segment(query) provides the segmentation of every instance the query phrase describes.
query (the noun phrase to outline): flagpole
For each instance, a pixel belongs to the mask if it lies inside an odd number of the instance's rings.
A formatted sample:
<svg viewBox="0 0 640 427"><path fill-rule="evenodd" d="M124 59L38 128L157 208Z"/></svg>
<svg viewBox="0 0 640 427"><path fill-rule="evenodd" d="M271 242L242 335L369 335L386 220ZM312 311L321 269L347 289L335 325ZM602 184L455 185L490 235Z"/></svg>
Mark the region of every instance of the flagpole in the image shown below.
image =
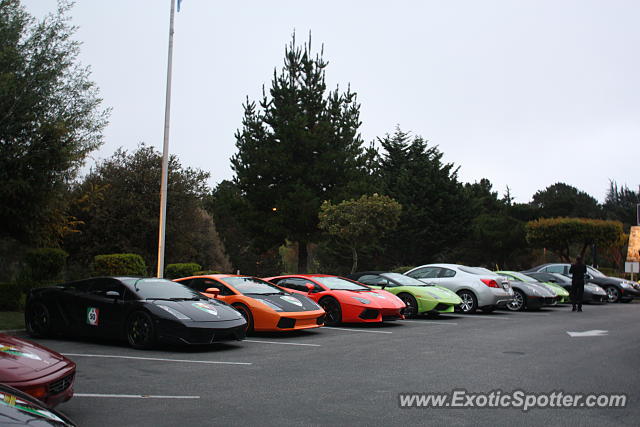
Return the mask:
<svg viewBox="0 0 640 427"><path fill-rule="evenodd" d="M160 196L159 230L158 243L158 254L157 277L162 279L164 268L165 237L166 225L166 218L167 196L168 174L169 141L170 119L171 90L172 72L173 37L174 29L175 0L170 0L170 19L169 38L168 53L167 76L165 107L164 132L161 185Z"/></svg>

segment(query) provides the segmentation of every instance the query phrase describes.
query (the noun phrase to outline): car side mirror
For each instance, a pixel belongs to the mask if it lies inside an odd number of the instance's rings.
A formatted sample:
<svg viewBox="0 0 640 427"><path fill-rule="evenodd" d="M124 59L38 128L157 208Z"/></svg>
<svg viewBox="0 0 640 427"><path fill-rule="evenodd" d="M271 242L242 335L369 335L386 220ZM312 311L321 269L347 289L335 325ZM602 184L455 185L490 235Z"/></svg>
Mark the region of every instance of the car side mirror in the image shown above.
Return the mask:
<svg viewBox="0 0 640 427"><path fill-rule="evenodd" d="M307 290L307 293L312 293L315 288L311 283L305 283L305 286Z"/></svg>
<svg viewBox="0 0 640 427"><path fill-rule="evenodd" d="M211 287L213 288L207 288L205 291L205 293L213 295L213 298L217 298L218 297L220 293L220 289L216 287Z"/></svg>
<svg viewBox="0 0 640 427"><path fill-rule="evenodd" d="M105 297L109 297L114 299L118 299L120 296L119 292L115 291L107 291L105 295L107 296Z"/></svg>

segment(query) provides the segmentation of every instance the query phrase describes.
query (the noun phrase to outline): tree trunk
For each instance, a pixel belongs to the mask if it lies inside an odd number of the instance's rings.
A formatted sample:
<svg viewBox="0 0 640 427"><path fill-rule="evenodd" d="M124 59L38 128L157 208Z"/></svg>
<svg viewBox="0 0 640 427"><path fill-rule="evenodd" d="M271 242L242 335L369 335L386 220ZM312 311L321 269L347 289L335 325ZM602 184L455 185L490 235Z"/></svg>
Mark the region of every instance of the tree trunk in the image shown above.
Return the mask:
<svg viewBox="0 0 640 427"><path fill-rule="evenodd" d="M308 250L306 241L298 241L298 260L297 273L302 274L306 273L308 268Z"/></svg>
<svg viewBox="0 0 640 427"><path fill-rule="evenodd" d="M358 255L355 247L352 247L352 254L353 260L351 272L352 274L356 272L357 267L358 263Z"/></svg>

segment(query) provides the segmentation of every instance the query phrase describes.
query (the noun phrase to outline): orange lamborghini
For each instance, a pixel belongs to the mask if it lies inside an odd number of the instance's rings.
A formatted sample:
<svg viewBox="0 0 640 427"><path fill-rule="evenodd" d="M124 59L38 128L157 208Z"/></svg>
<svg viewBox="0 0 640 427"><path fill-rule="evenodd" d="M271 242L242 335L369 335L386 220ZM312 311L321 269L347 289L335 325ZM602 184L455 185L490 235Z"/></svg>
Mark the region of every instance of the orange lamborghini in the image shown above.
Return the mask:
<svg viewBox="0 0 640 427"><path fill-rule="evenodd" d="M260 279L248 276L216 274L203 276L192 276L174 280L210 298L215 298L232 306L242 314L247 321L247 332L256 331L275 331L307 329L320 327L324 324L325 312L319 305L304 295L288 292Z"/></svg>

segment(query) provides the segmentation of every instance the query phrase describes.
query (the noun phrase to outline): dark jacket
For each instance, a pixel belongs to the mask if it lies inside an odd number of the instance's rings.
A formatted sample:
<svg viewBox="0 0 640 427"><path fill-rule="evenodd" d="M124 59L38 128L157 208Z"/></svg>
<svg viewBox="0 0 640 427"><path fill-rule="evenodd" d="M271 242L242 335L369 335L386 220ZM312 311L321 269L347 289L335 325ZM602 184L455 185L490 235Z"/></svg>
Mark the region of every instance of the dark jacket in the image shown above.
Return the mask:
<svg viewBox="0 0 640 427"><path fill-rule="evenodd" d="M582 263L578 264L577 263L570 266L569 272L572 276L572 284L584 285L585 279L585 274L587 273L587 269L586 265Z"/></svg>

